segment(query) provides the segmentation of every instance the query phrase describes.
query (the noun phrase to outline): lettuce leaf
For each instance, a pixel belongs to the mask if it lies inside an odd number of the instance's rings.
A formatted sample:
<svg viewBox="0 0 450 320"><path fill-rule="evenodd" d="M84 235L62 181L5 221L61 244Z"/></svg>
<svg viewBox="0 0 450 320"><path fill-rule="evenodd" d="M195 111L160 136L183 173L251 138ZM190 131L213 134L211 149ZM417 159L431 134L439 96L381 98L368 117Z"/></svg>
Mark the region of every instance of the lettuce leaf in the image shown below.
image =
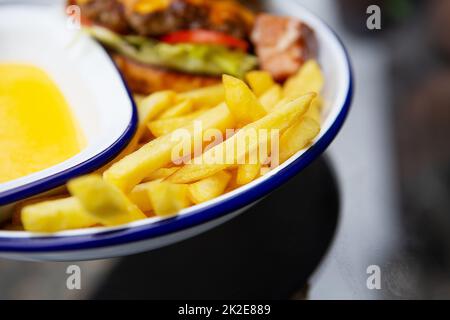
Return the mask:
<svg viewBox="0 0 450 320"><path fill-rule="evenodd" d="M85 28L88 33L104 45L118 52L139 62L167 68L188 73L218 76L226 74L242 78L246 72L247 72L257 67L257 58L244 52L238 51L234 51L222 46L197 44L169 44L157 41L149 38L138 36L122 36L102 27L95 26L93 27Z"/></svg>

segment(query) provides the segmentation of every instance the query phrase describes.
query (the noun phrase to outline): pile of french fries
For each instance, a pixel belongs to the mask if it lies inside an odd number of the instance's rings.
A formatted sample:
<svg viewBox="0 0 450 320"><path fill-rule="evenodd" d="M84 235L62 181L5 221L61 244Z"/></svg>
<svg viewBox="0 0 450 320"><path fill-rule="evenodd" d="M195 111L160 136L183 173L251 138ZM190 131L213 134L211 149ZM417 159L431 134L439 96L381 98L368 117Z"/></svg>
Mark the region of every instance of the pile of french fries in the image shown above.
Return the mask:
<svg viewBox="0 0 450 320"><path fill-rule="evenodd" d="M246 75L246 83L239 79L224 75L222 84L184 93L177 93L170 91L157 92L147 97L138 97L139 121L137 132L128 147L113 162L94 174L77 178L67 184L68 195L49 199L36 199L20 204L16 211L26 231L49 232L97 226L114 226L154 216L167 217L175 215L182 209L208 201L251 182L271 170L273 163L267 163L267 159L258 159L257 163L234 162L212 163L194 160L206 159L219 150L225 150L235 159L243 159L258 146L267 143L270 137L263 141L247 141L243 152L236 149L234 143L251 130L277 129L280 134L278 143L279 151L278 162L282 163L299 151L307 147L320 131L322 99L320 95L324 82L320 68L316 61L310 60L292 77L282 85L275 83L269 73L262 71L252 71ZM188 163L174 163L173 150L180 147L180 142L173 138L173 133L180 129L191 134L193 142L202 141L205 130L212 129L225 133L227 129L237 129L235 134L199 154L196 148L188 149L194 159ZM194 123L201 124L201 131L195 130Z"/></svg>

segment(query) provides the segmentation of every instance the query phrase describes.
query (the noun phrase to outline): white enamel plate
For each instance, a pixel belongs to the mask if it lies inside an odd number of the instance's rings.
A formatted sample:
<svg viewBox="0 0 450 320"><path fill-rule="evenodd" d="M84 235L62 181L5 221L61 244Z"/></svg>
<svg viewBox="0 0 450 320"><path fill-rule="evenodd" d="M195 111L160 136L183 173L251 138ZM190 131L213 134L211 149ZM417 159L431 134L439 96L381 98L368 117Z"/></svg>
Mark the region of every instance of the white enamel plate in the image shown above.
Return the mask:
<svg viewBox="0 0 450 320"><path fill-rule="evenodd" d="M317 37L320 51L318 59L325 75L324 104L322 129L319 135L308 149L299 152L276 169L247 185L205 203L184 210L176 217L168 219L151 218L114 228L97 228L65 231L46 235L19 231L0 231L0 257L25 260L72 260L95 259L133 254L164 246L190 237L220 224L232 218L301 171L324 151L335 137L343 125L351 103L352 93L352 74L349 59L345 49L336 35L325 23L293 1L265 1L270 11L299 18L313 29ZM93 139L91 144L83 153L61 165L7 184L1 187L0 192L12 190L68 170L72 167L88 162L103 150L107 150L124 136L133 125L133 108L122 82L105 53L89 39L68 37L68 32L54 27L61 26L61 15L48 9L32 10L21 8L4 8L0 8L0 60L27 60L41 66L51 74L67 96L88 137ZM79 169L76 174L84 172Z"/></svg>

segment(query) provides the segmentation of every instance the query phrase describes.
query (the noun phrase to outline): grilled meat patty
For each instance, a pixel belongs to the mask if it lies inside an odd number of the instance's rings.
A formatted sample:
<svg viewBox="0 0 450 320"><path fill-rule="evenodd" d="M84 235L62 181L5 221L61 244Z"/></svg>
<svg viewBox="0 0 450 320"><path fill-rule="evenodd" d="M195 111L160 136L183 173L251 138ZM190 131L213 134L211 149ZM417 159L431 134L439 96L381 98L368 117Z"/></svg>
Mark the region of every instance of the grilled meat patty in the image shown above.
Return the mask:
<svg viewBox="0 0 450 320"><path fill-rule="evenodd" d="M179 30L196 29L205 29L224 32L237 38L246 39L251 31L253 20L253 14L247 9L233 0L114 0L74 0L81 8L81 12L88 20L120 33L125 33L131 30L143 36L159 36Z"/></svg>
<svg viewBox="0 0 450 320"><path fill-rule="evenodd" d="M129 11L128 18L129 22L132 27L138 34L146 36L160 36L175 31L185 29L202 28L206 27L206 22L208 19L208 11L206 7L194 5L188 1L182 0L173 0L169 6L163 9L150 12L138 12L134 10Z"/></svg>
<svg viewBox="0 0 450 320"><path fill-rule="evenodd" d="M127 33L130 29L129 24L126 19L124 7L120 1L116 0L72 0L68 3L74 3L80 6L82 17L99 25L100 25L119 33Z"/></svg>

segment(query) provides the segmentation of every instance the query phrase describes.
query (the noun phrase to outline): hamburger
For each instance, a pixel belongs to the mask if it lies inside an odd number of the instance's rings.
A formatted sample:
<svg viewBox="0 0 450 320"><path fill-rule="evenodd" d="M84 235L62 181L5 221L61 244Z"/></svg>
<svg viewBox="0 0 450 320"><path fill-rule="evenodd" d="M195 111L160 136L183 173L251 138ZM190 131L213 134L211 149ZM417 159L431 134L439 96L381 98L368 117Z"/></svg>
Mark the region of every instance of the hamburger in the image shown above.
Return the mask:
<svg viewBox="0 0 450 320"><path fill-rule="evenodd" d="M305 24L293 18L273 16L265 13L257 15L235 0L70 0L69 4L78 5L81 9L81 21L86 31L104 45L108 50L133 91L140 94L148 94L156 91L169 89L181 92L218 83L223 73L242 78L249 71L258 67L271 73L277 81L282 81L296 72L307 59L315 55L316 49L314 34Z"/></svg>
<svg viewBox="0 0 450 320"><path fill-rule="evenodd" d="M68 3L80 5L83 24L86 30L107 48L133 91L137 93L146 94L156 91L168 89L183 91L214 84L220 82L220 76L224 73L239 77L257 66L257 58L249 52L250 46L249 39L253 26L254 14L237 2L229 0L74 0Z"/></svg>

